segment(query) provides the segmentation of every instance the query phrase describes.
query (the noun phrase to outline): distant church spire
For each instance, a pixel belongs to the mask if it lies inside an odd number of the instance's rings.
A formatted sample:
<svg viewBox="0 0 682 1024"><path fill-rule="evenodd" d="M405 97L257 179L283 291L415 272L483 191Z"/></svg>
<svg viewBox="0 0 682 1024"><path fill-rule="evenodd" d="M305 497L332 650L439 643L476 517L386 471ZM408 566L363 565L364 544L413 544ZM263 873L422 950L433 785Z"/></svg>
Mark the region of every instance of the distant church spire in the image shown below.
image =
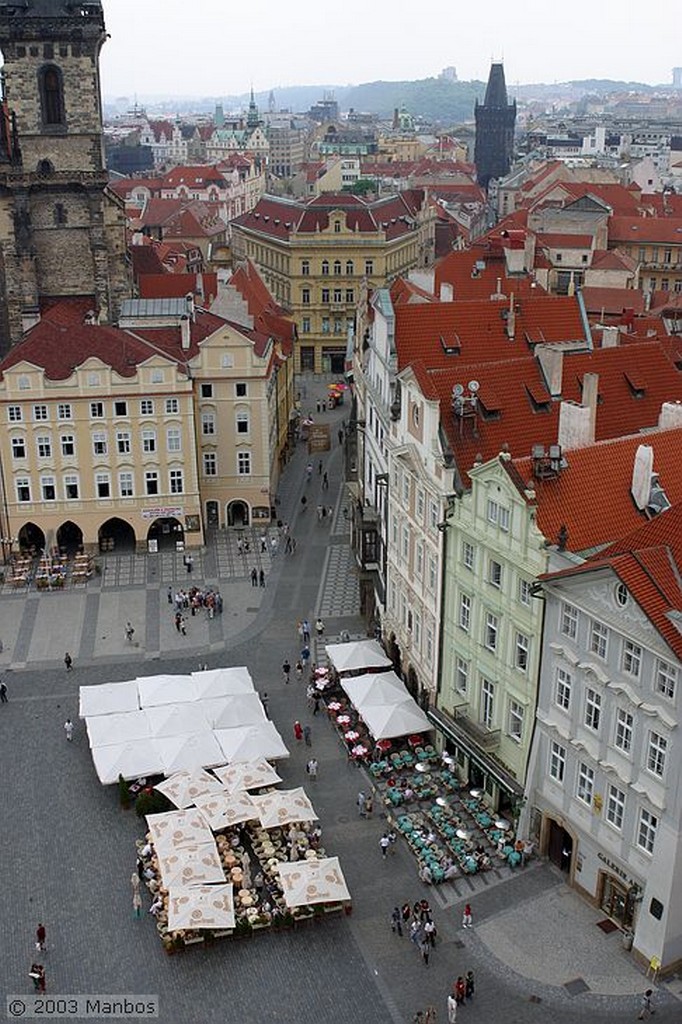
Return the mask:
<svg viewBox="0 0 682 1024"><path fill-rule="evenodd" d="M247 117L247 128L253 130L257 128L261 125L261 121L257 104L256 104L253 87L251 85L250 94L250 99Z"/></svg>
<svg viewBox="0 0 682 1024"><path fill-rule="evenodd" d="M477 181L486 189L491 179L502 177L508 173L513 156L514 134L516 115L516 102L509 105L503 65L500 61L492 64L487 85L483 105L476 101L475 109L476 135L474 161L477 172Z"/></svg>

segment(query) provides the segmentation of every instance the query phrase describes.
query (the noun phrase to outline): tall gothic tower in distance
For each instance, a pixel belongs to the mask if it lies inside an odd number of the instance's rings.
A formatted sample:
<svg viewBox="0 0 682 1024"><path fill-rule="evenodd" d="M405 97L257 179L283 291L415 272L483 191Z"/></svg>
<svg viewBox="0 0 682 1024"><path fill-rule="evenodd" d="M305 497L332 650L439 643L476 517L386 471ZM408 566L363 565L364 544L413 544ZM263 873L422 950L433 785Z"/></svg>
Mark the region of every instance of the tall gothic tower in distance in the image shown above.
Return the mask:
<svg viewBox="0 0 682 1024"><path fill-rule="evenodd" d="M474 160L479 184L486 189L491 179L502 177L508 173L512 161L516 112L516 102L509 104L507 94L503 65L499 63L492 63L483 104L476 101L475 112L476 131Z"/></svg>
<svg viewBox="0 0 682 1024"><path fill-rule="evenodd" d="M4 58L2 105L0 109L0 353L16 342L35 320L46 301L77 297L90 299L100 322L110 322L116 315L122 299L130 294L125 259L125 236L122 203L108 190L103 148L99 56L106 34L101 0L0 0L0 49Z"/></svg>

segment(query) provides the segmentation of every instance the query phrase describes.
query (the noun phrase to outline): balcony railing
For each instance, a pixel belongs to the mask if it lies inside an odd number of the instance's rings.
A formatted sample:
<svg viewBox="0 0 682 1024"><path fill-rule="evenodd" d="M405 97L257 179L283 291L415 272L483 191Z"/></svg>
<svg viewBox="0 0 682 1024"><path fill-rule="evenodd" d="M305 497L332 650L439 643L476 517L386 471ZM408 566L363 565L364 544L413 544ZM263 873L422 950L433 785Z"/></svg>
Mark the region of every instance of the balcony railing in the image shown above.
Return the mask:
<svg viewBox="0 0 682 1024"><path fill-rule="evenodd" d="M501 736L501 729L488 729L482 724L469 717L469 704L463 704L454 707L450 716L458 728L462 729L466 736L485 752L492 752L499 748Z"/></svg>

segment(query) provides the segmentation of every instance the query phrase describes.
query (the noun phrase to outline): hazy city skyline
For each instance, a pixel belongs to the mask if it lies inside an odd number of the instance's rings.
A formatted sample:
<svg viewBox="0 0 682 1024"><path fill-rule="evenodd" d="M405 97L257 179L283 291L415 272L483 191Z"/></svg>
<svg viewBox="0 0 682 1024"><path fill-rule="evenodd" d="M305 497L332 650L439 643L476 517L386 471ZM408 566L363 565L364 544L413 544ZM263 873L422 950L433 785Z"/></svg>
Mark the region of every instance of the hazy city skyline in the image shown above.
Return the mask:
<svg viewBox="0 0 682 1024"><path fill-rule="evenodd" d="M252 83L257 92L286 86L333 83L341 85L380 80L411 80L437 76L445 66L455 66L460 80L486 79L491 59L504 60L508 85L590 78L621 79L655 84L670 83L672 67L682 64L679 27L681 20L678 0L661 0L656 9L656 25L660 28L654 48L647 39L631 2L574 0L569 13L542 0L526 0L521 6L490 0L484 9L473 6L464 9L448 0L434 0L426 16L419 8L398 18L395 7L384 0L368 5L357 0L348 0L336 19L310 0L293 0L287 5L274 5L271 0L253 0L230 18L219 0L197 0L191 8L161 0L104 0L106 23L110 38L102 53L103 93L110 98L139 95L214 96L244 93Z"/></svg>

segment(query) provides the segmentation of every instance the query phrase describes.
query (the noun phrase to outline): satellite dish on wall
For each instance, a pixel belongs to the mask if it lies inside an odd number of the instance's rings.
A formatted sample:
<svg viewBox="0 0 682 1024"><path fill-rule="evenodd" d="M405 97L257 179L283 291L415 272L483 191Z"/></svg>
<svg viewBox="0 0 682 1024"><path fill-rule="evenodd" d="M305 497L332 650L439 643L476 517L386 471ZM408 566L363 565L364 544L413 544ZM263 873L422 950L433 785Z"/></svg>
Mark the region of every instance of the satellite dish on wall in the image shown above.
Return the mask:
<svg viewBox="0 0 682 1024"><path fill-rule="evenodd" d="M458 383L454 385L452 393L455 398L458 398L462 396L464 392L464 386Z"/></svg>
<svg viewBox="0 0 682 1024"><path fill-rule="evenodd" d="M467 385L468 389L472 394L476 394L480 387L480 383L476 380L472 380Z"/></svg>

